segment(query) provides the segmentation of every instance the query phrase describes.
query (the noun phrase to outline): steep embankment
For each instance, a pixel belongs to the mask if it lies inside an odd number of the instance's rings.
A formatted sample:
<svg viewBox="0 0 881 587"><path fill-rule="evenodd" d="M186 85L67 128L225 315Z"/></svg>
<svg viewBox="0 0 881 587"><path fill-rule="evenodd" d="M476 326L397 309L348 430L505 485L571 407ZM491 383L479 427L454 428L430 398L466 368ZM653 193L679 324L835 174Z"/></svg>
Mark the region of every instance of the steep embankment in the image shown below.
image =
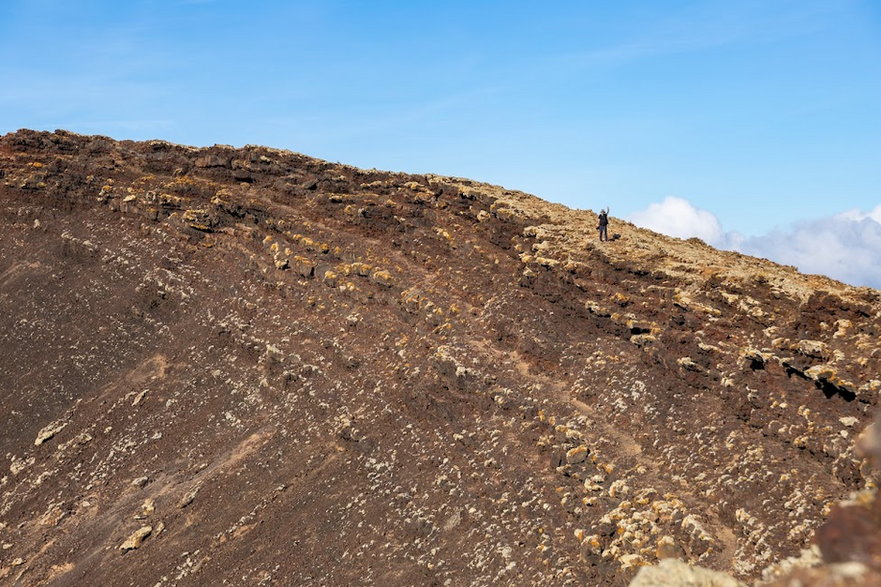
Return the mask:
<svg viewBox="0 0 881 587"><path fill-rule="evenodd" d="M881 391L881 298L876 290L857 289L763 261L661 236L613 219L614 243L594 242L594 213L569 210L521 193L462 179L365 171L263 147L193 149L161 142L133 143L64 133L19 132L0 138L0 579L15 584L196 584L222 580L251 584L625 584L641 566L669 556L754 579L767 566L804 548L832 503L866 484L868 466L851 450L853 436L868 423Z"/></svg>

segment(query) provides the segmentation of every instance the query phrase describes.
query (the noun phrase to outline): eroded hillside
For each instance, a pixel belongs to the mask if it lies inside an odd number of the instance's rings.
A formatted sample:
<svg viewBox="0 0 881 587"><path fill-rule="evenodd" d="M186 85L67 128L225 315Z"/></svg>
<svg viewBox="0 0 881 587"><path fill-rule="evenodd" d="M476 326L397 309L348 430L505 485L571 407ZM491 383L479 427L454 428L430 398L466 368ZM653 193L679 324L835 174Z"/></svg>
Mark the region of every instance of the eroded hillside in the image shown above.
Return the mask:
<svg viewBox="0 0 881 587"><path fill-rule="evenodd" d="M853 451L854 438L871 420L881 392L881 294L693 242L668 238L613 219L614 242L596 242L594 212L569 210L525 194L463 179L367 171L262 147L196 149L157 141L139 143L70 134L21 131L0 137L0 583L73 585L304 584L349 585L627 584L640 567L670 556L753 581L775 563L805 549L835 502L872 485L870 465Z"/></svg>

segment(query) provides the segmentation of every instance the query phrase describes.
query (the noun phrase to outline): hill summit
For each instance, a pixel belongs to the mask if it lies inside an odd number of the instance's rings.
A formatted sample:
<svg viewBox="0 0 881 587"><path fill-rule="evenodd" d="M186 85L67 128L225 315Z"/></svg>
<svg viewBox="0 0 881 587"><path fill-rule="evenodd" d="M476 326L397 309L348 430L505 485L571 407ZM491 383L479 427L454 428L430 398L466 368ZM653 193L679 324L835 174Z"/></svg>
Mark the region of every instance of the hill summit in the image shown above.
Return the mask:
<svg viewBox="0 0 881 587"><path fill-rule="evenodd" d="M881 391L881 293L799 273L790 267L663 236L611 218L612 242L597 241L595 212L565 208L523 193L465 179L356 169L262 146L204 148L24 130L0 138L0 582L16 585L363 584L390 585L622 585L675 561L727 573L732 584L785 577L881 584L881 507L870 457L879 447L870 425Z"/></svg>

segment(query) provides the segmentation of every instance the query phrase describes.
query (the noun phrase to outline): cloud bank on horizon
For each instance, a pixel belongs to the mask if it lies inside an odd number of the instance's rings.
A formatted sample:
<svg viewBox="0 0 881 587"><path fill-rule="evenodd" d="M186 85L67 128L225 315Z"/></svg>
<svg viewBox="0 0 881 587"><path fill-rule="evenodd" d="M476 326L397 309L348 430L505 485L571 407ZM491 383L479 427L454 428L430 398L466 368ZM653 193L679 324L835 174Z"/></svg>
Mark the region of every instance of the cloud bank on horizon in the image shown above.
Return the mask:
<svg viewBox="0 0 881 587"><path fill-rule="evenodd" d="M686 199L669 196L662 201L630 215L625 219L636 225L678 238L696 237L717 248L737 251L753 256L766 258L778 263L796 266L801 273L823 274L849 284L881 289L881 204L869 211L851 210L828 217L795 223L785 228L779 228L763 235L747 237L732 231L725 231L720 221L712 212L698 208Z"/></svg>

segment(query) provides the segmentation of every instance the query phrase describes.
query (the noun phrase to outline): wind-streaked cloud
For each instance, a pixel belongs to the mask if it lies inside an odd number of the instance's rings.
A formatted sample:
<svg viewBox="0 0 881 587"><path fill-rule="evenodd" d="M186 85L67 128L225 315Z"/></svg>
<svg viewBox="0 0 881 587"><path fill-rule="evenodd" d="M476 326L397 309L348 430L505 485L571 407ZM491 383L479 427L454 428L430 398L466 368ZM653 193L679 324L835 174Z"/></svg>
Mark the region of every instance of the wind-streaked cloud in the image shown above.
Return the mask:
<svg viewBox="0 0 881 587"><path fill-rule="evenodd" d="M865 286L881 289L881 204L870 211L851 210L829 217L800 222L764 235L745 237L735 232L725 231L717 217L709 211L700 209L687 200L668 196L662 202L652 204L645 209L630 215L627 219L637 225L680 238L698 237L716 248L736 250L749 255L766 258L779 263L796 266L801 273L823 274L852 285Z"/></svg>
<svg viewBox="0 0 881 587"><path fill-rule="evenodd" d="M809 0L790 6L770 6L762 2L708 3L687 5L675 13L675 18L632 19L630 37L612 44L562 56L563 62L571 66L617 65L636 60L709 50L735 44L778 41L782 38L802 36L823 29L831 18L841 17L842 9L821 1Z"/></svg>

